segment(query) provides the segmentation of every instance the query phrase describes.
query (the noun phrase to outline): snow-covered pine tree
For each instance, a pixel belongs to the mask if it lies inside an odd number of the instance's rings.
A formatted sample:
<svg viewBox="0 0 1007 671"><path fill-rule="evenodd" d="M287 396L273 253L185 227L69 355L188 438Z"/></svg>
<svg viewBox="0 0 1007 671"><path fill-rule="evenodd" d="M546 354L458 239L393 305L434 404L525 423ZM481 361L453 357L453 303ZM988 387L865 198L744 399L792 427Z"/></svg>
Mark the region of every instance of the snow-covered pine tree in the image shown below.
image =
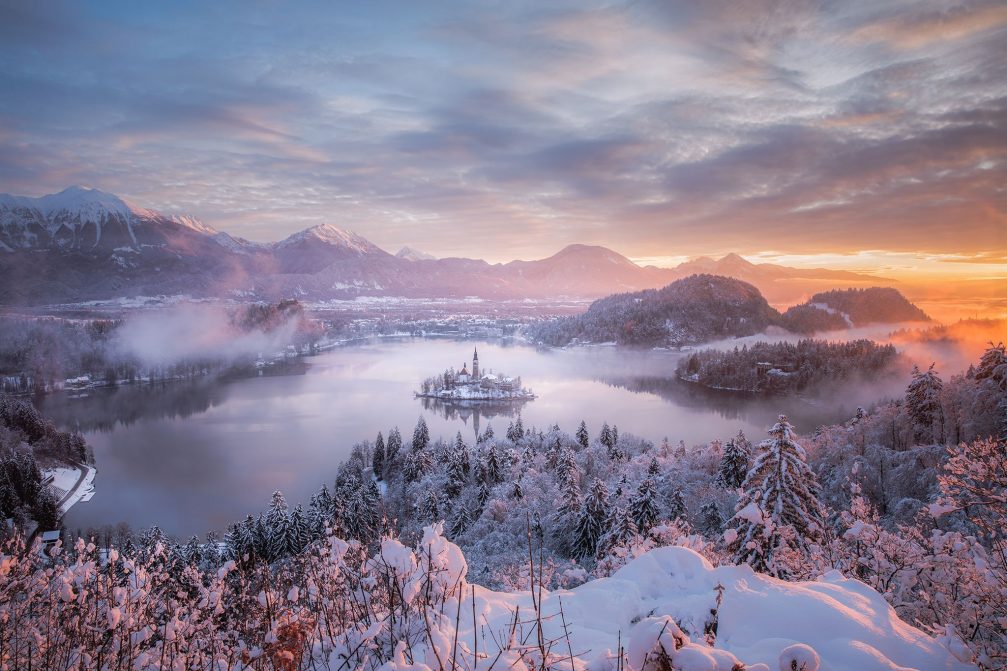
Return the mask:
<svg viewBox="0 0 1007 671"><path fill-rule="evenodd" d="M462 469L463 474L467 477L470 473L471 467L471 460L468 446L463 439L460 430L457 434L455 444L455 453L457 456Z"/></svg>
<svg viewBox="0 0 1007 671"><path fill-rule="evenodd" d="M187 565L198 566L201 560L201 552L199 539L193 534L185 545L180 548L180 559Z"/></svg>
<svg viewBox="0 0 1007 671"><path fill-rule="evenodd" d="M425 450L429 444L430 439L429 430L424 418L421 415L414 430L411 446L412 452L417 452Z"/></svg>
<svg viewBox="0 0 1007 671"><path fill-rule="evenodd" d="M717 479L718 483L729 489L736 489L742 485L749 469L749 454L743 447L739 446L735 439L730 439L724 446Z"/></svg>
<svg viewBox="0 0 1007 671"><path fill-rule="evenodd" d="M223 541L226 547L226 556L239 562L244 551L241 536L239 529L239 524L232 523L228 527L224 535Z"/></svg>
<svg viewBox="0 0 1007 671"><path fill-rule="evenodd" d="M472 523L471 514L465 501L461 500L458 504L453 514L447 530L448 536L452 539L457 539Z"/></svg>
<svg viewBox="0 0 1007 671"><path fill-rule="evenodd" d="M608 488L600 478L595 478L587 496L583 503L574 534L573 555L579 558L590 557L594 556L597 550L599 540L606 533L610 517Z"/></svg>
<svg viewBox="0 0 1007 671"><path fill-rule="evenodd" d="M684 440L680 440L674 452L674 457L678 459L684 458L687 452L686 447Z"/></svg>
<svg viewBox="0 0 1007 671"><path fill-rule="evenodd" d="M517 419L509 425L506 434L508 440L516 444L522 439L523 439L525 434L522 420L520 415L518 415Z"/></svg>
<svg viewBox="0 0 1007 671"><path fill-rule="evenodd" d="M739 429L737 436L734 439L735 445L742 450L751 458L753 450L752 444L747 438L742 430Z"/></svg>
<svg viewBox="0 0 1007 671"><path fill-rule="evenodd" d="M701 506L699 514L699 530L708 538L718 538L721 534L723 529L724 519L716 502L712 501L708 501Z"/></svg>
<svg viewBox="0 0 1007 671"><path fill-rule="evenodd" d="M373 451L372 464L372 468L375 478L380 481L384 478L385 450L386 452L385 442L382 433L379 431L376 438Z"/></svg>
<svg viewBox="0 0 1007 671"><path fill-rule="evenodd" d="M588 430L586 426L586 422L582 420L576 432L576 438L578 443L583 449L587 449L589 447L590 441Z"/></svg>
<svg viewBox="0 0 1007 671"><path fill-rule="evenodd" d="M652 457L650 461L648 466L647 473L648 477L653 478L657 477L660 473L660 466L658 462L656 457Z"/></svg>
<svg viewBox="0 0 1007 671"><path fill-rule="evenodd" d="M419 511L423 520L429 523L440 521L441 517L441 503L440 498L435 489L431 487L426 492L420 503Z"/></svg>
<svg viewBox="0 0 1007 671"><path fill-rule="evenodd" d="M671 493L668 500L668 519L673 521L677 519L686 520L687 516L687 507L685 502L683 493L681 488L676 486Z"/></svg>
<svg viewBox="0 0 1007 671"><path fill-rule="evenodd" d="M491 487L502 481L502 470L503 468L499 452L495 444L491 443L482 453L482 464L486 483Z"/></svg>
<svg viewBox="0 0 1007 671"><path fill-rule="evenodd" d="M362 487L357 504L357 533L356 537L365 542L372 540L377 536L381 521L380 509L381 501L381 494L376 482L370 480Z"/></svg>
<svg viewBox="0 0 1007 671"><path fill-rule="evenodd" d="M604 422L599 435L599 442L605 447L607 451L611 450L613 446L611 429L607 422Z"/></svg>
<svg viewBox="0 0 1007 671"><path fill-rule="evenodd" d="M652 479L648 476L640 484L630 503L628 510L639 533L645 534L656 524L660 517L660 513L657 501L658 495Z"/></svg>
<svg viewBox="0 0 1007 671"><path fill-rule="evenodd" d="M312 540L311 533L307 520L307 516L299 503L294 509L290 517L290 531L288 539L288 550L289 554L293 555L302 551Z"/></svg>
<svg viewBox="0 0 1007 671"><path fill-rule="evenodd" d="M265 521L267 532L266 549L267 557L270 562L288 555L288 540L290 536L290 518L287 504L283 495L280 491L274 491L270 506L267 512Z"/></svg>
<svg viewBox="0 0 1007 671"><path fill-rule="evenodd" d="M510 497L517 500L520 500L524 498L524 493L520 477L519 477L513 481L510 494Z"/></svg>
<svg viewBox="0 0 1007 671"><path fill-rule="evenodd" d="M608 531L599 540L596 552L598 557L602 557L615 547L626 544L640 533L637 527L631 510L627 508L615 508L612 513Z"/></svg>
<svg viewBox="0 0 1007 671"><path fill-rule="evenodd" d="M757 571L785 578L787 573L774 562L774 554L780 550L807 553L811 545L824 543L826 530L824 511L819 501L820 488L814 473L807 464L805 451L796 440L793 428L785 415L781 415L769 434L772 438L763 442L742 487L743 492L731 521L735 527L727 538L727 548L734 554L736 563L748 563Z"/></svg>
<svg viewBox="0 0 1007 671"><path fill-rule="evenodd" d="M482 443L493 439L495 435L491 424L487 424L487 427L477 441L478 443Z"/></svg>
<svg viewBox="0 0 1007 671"><path fill-rule="evenodd" d="M255 556L260 556L257 550L256 521L249 513L243 522L238 525L238 543L232 551L234 558L240 562L244 562L246 555L250 561L254 561ZM235 553L240 551L240 555Z"/></svg>
<svg viewBox="0 0 1007 671"><path fill-rule="evenodd" d="M384 472L383 477L388 480L395 473L401 471L401 458L402 438L398 427L394 427L389 433L385 442Z"/></svg>
<svg viewBox="0 0 1007 671"><path fill-rule="evenodd" d="M917 441L927 441L937 444L943 442L943 414L940 397L943 384L932 363L926 372L922 372L915 365L912 372L912 379L906 390L905 398L907 409L914 422L915 437Z"/></svg>
<svg viewBox="0 0 1007 671"><path fill-rule="evenodd" d="M462 453L457 449L449 454L447 468L446 467L447 482L445 486L445 492L449 498L455 498L461 493L467 481L463 460Z"/></svg>
<svg viewBox="0 0 1007 671"><path fill-rule="evenodd" d="M270 534L264 516L261 512L255 519L254 526L254 540L255 554L260 558L268 562L270 559L269 551L270 547Z"/></svg>

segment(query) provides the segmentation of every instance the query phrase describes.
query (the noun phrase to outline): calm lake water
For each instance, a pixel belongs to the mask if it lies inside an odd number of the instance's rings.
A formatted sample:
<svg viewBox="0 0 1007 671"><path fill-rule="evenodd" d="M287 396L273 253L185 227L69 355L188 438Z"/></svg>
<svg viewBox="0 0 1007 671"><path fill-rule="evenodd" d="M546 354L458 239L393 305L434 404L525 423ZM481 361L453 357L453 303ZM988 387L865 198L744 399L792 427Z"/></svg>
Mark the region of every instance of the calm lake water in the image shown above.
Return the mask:
<svg viewBox="0 0 1007 671"><path fill-rule="evenodd" d="M504 343L406 338L382 340L349 346L295 362L285 373L237 379L199 381L95 391L82 398L54 394L43 401L41 410L64 428L79 428L96 453L95 498L72 508L64 522L71 531L126 521L135 531L155 524L179 537L225 529L228 524L265 508L274 489L283 491L291 503L304 502L324 483L331 483L337 467L356 443L398 426L407 442L419 416L425 416L433 437L453 438L459 430L469 442L489 424L502 436L516 408L459 409L430 404L412 396L422 379L471 360L473 346L478 346L483 369L519 376L539 397L519 407L525 426L547 427L555 423L572 433L583 418L594 436L604 421L618 425L621 434L633 434L657 443L664 437L694 445L731 437L741 428L753 440L761 439L779 412L787 412L800 432L849 417L868 392L819 403L795 399L766 399L710 392L676 381L673 376L680 352L629 351L606 347L551 351Z"/></svg>

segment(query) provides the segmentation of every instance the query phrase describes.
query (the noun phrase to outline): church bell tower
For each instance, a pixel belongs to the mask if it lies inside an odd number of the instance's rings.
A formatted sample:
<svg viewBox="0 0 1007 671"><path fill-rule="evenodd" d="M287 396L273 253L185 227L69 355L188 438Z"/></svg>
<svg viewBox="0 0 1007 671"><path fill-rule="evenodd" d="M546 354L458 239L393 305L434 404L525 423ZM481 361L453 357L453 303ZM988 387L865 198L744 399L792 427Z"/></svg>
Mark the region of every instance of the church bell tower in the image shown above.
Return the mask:
<svg viewBox="0 0 1007 671"><path fill-rule="evenodd" d="M476 380L480 380L480 375L479 362L477 348L474 348L474 352L472 364L472 377Z"/></svg>

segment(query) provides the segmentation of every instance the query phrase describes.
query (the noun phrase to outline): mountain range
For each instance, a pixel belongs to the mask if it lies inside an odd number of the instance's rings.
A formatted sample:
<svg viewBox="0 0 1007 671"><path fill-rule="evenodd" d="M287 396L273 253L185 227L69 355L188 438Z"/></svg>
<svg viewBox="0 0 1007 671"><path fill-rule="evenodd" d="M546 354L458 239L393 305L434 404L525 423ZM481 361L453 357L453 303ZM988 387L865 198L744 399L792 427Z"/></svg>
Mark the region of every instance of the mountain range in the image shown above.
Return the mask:
<svg viewBox="0 0 1007 671"><path fill-rule="evenodd" d="M217 230L192 217L160 214L99 190L75 186L61 192L37 198L0 194L0 277L0 304L52 304L128 296L182 294L271 300L282 297L320 300L375 296L508 299L591 298L661 286L698 272L733 277L754 284L771 301L800 301L816 289L873 284L891 284L890 280L846 271L793 268L769 264L754 264L733 253L719 259L699 258L669 269L640 265L605 247L574 244L545 259L493 264L477 259L431 257L408 247L393 255L359 235L327 224L315 226L273 243L252 242Z"/></svg>

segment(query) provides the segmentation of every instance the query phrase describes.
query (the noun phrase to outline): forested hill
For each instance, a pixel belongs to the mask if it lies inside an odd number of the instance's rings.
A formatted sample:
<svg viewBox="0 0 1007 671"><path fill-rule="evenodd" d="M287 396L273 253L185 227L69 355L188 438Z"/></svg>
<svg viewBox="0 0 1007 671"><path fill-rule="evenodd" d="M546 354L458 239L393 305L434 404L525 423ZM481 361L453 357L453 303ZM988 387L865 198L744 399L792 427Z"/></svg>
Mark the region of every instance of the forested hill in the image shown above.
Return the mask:
<svg viewBox="0 0 1007 671"><path fill-rule="evenodd" d="M877 323L889 323L915 321L929 321L930 317L922 310L912 303L896 289L885 287L871 287L860 289L833 290L816 294L804 304L791 307L783 316L783 324L789 330L799 333L812 333L817 331L834 330Z"/></svg>
<svg viewBox="0 0 1007 671"><path fill-rule="evenodd" d="M614 295L595 301L585 313L536 325L528 333L535 341L559 347L575 340L583 342L615 342L619 344L640 346L679 345L705 342L721 338L746 336L761 332L768 326L781 323L781 315L769 305L757 288L743 281L715 275L699 274L676 281L663 288Z"/></svg>

